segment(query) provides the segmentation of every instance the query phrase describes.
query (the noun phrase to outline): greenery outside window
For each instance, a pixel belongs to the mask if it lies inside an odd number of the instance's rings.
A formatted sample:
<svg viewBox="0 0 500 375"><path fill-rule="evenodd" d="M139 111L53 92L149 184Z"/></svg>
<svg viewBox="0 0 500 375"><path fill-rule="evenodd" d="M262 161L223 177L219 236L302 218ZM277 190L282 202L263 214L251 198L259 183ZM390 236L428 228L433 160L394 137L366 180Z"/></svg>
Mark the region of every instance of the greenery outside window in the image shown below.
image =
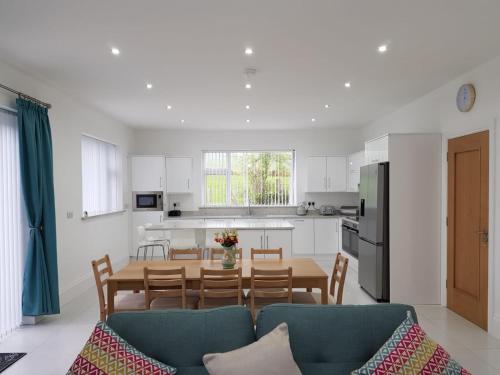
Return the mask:
<svg viewBox="0 0 500 375"><path fill-rule="evenodd" d="M241 207L250 205L255 206L284 206L293 205L295 200L294 191L295 151L204 151L203 156L203 193L205 206L220 207Z"/></svg>

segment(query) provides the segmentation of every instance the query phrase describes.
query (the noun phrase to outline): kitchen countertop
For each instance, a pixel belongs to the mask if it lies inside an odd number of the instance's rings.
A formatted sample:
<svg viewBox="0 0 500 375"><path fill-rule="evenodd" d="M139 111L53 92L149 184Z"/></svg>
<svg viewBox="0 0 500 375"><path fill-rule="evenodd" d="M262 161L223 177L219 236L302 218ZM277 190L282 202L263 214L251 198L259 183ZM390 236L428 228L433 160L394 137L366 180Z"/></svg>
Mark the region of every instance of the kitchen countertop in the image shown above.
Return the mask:
<svg viewBox="0 0 500 375"><path fill-rule="evenodd" d="M250 220L288 219L297 219L314 218L319 219L338 218L342 218L348 215L330 215L310 214L306 215L286 214L272 214L270 215L207 215L191 215L175 217L169 217L165 216L164 221L181 220L200 220L207 219L205 220L213 219L218 220L222 219L226 219L230 220L233 219Z"/></svg>
<svg viewBox="0 0 500 375"><path fill-rule="evenodd" d="M154 225L146 227L146 230L173 230L196 229L200 230L215 229L259 230L294 230L294 225L285 220L250 220L237 218L233 221L230 217L227 221L215 220L194 220L190 221L182 220L173 220L171 219L167 220L162 224Z"/></svg>

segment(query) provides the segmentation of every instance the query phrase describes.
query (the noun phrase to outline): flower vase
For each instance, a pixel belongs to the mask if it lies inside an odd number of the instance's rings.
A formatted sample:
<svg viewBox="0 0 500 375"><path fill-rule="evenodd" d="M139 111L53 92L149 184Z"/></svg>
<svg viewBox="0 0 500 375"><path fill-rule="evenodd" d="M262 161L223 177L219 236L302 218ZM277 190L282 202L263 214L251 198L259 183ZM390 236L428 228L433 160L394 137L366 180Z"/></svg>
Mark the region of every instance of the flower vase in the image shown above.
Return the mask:
<svg viewBox="0 0 500 375"><path fill-rule="evenodd" d="M227 247L223 246L224 252L222 260L222 263L223 269L233 269L235 265L236 261L236 251L235 246Z"/></svg>

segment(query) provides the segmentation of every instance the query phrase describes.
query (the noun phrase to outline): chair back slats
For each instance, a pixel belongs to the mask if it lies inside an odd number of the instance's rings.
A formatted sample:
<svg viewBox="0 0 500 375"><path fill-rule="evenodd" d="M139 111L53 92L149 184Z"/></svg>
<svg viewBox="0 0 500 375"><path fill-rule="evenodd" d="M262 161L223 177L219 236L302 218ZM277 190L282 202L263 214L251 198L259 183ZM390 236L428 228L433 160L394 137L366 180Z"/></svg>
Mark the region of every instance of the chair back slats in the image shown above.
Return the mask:
<svg viewBox="0 0 500 375"><path fill-rule="evenodd" d="M340 252L338 252L336 258L335 262L334 264L329 293L333 297L336 304L342 304L343 293L346 275L348 268L349 258L342 256Z"/></svg>
<svg viewBox="0 0 500 375"><path fill-rule="evenodd" d="M263 256L270 255L278 255L279 260L283 259L283 255L282 248L270 249L257 249L251 248L251 259L253 260L255 259L255 255L265 255Z"/></svg>
<svg viewBox="0 0 500 375"><path fill-rule="evenodd" d="M107 315L107 311L105 287L107 284L107 279L113 274L112 267L109 256L106 254L104 257L97 260L92 260L91 264L95 280L98 296L100 315L100 320L104 321ZM104 263L105 267L101 268Z"/></svg>
<svg viewBox="0 0 500 375"><path fill-rule="evenodd" d="M172 269L151 269L147 267L144 267L145 302L146 309L150 309L151 303L158 298L171 298L180 297L180 305L184 310L186 307L186 276L185 267L183 267Z"/></svg>
<svg viewBox="0 0 500 375"><path fill-rule="evenodd" d="M207 302L206 299L215 298L233 298L237 297L238 301L238 305L243 305L243 300L242 295L243 291L242 286L242 269L240 268L225 270L218 270L206 269L202 267L200 270L200 308L204 308Z"/></svg>
<svg viewBox="0 0 500 375"><path fill-rule="evenodd" d="M255 298L266 298L270 299L281 298L287 298L286 302L292 303L292 267L288 267L287 269L257 269L252 266L251 271L250 310L255 321L256 309ZM279 288L285 288L283 290Z"/></svg>
<svg viewBox="0 0 500 375"><path fill-rule="evenodd" d="M186 249L179 249L171 248L169 251L169 260L183 259L184 260L188 259L197 260L201 260L202 258L202 249L200 248Z"/></svg>
<svg viewBox="0 0 500 375"><path fill-rule="evenodd" d="M210 260L215 260L220 259L222 258L224 253L224 249L220 248L211 248L210 251ZM241 260L242 258L242 250L243 249L239 248L235 250L236 254L236 258Z"/></svg>

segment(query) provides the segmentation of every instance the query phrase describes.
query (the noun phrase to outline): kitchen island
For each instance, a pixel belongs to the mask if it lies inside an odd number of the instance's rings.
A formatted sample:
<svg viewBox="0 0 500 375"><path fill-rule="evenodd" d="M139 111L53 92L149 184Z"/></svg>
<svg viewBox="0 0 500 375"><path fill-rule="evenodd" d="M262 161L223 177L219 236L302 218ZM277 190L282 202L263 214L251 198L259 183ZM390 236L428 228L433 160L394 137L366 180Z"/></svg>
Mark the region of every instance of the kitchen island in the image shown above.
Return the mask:
<svg viewBox="0 0 500 375"><path fill-rule="evenodd" d="M264 220L258 219L242 219L214 220L208 219L204 220L190 219L192 220L185 219L183 220L168 220L161 224L153 225L146 228L148 230L155 231L188 230L186 229L199 230L215 229L222 230L226 229L245 230L293 230L295 226L285 220L280 220L268 219Z"/></svg>

